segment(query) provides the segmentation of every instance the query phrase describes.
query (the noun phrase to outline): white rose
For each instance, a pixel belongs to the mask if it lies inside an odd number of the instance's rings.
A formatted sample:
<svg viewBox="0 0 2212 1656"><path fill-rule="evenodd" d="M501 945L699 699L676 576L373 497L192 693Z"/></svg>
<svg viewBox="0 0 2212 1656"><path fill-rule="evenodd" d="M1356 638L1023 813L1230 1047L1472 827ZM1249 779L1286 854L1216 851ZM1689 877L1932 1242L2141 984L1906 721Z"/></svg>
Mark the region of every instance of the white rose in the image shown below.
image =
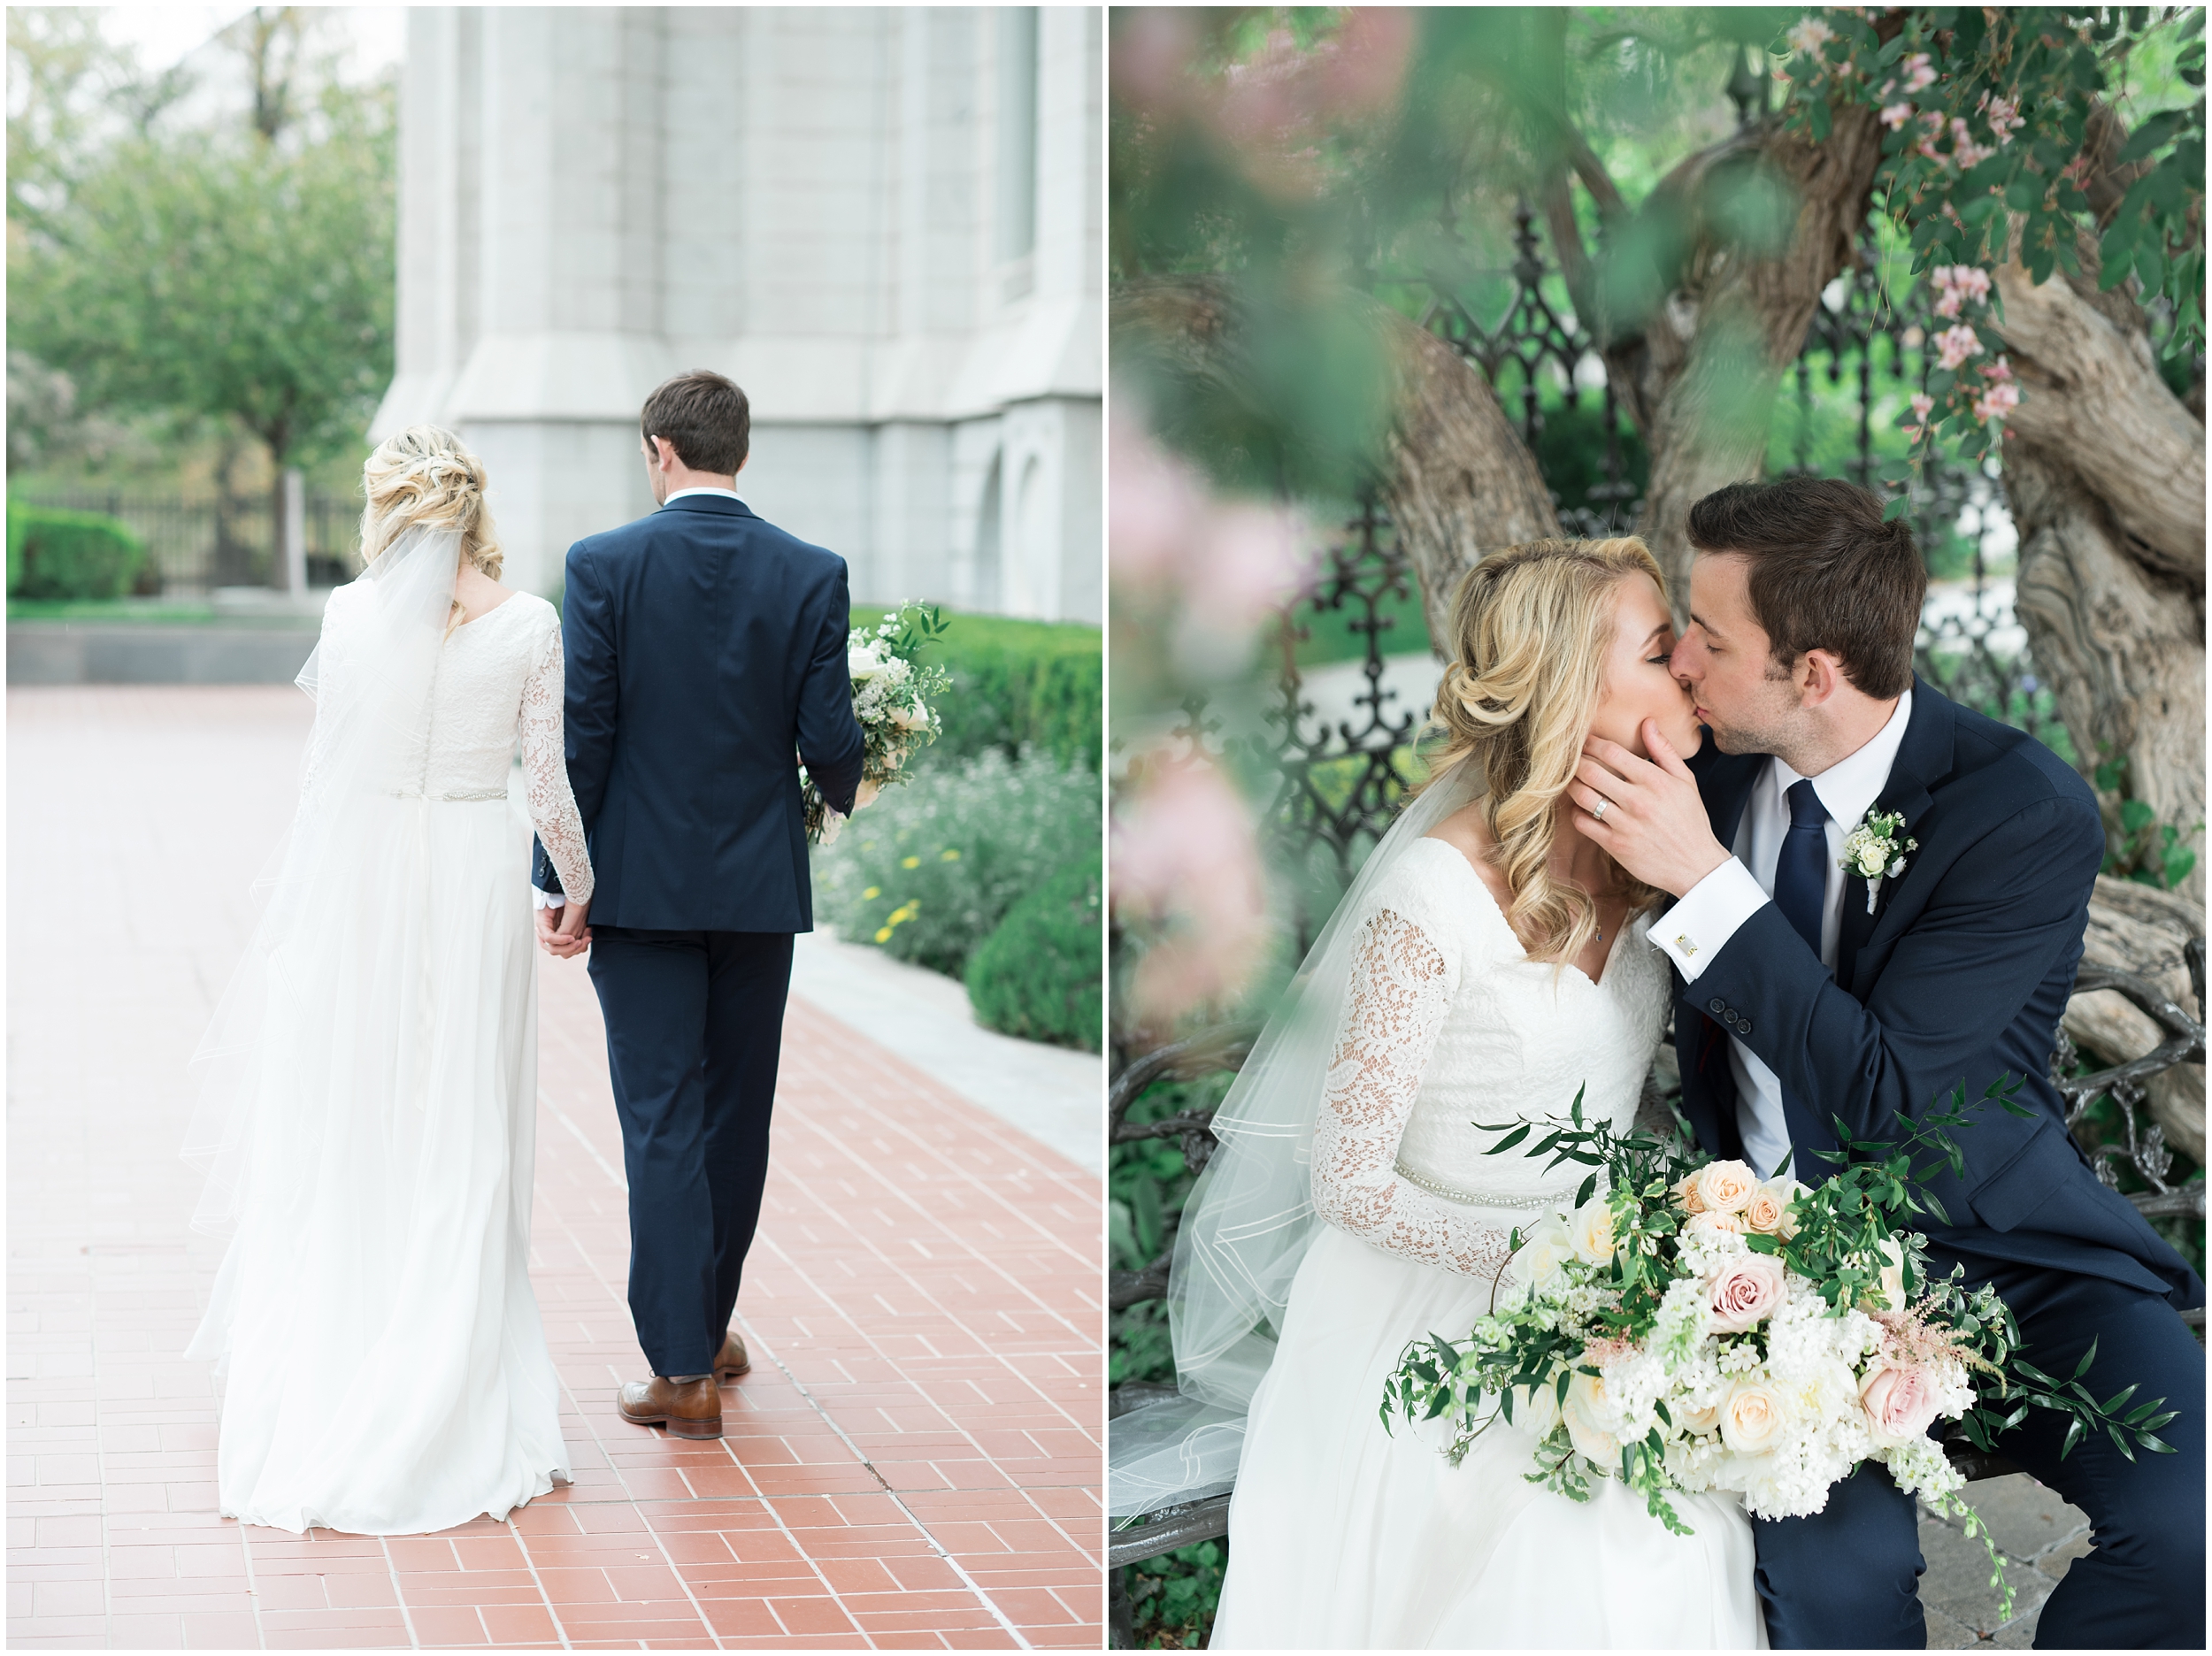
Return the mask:
<svg viewBox="0 0 2212 1656"><path fill-rule="evenodd" d="M1515 1388L1513 1397L1514 1423L1525 1428L1539 1442L1548 1436L1560 1422L1561 1411L1554 1380L1548 1380L1534 1388Z"/></svg>
<svg viewBox="0 0 2212 1656"><path fill-rule="evenodd" d="M1606 1198L1598 1195L1571 1215L1567 1226L1572 1247L1580 1258L1594 1264L1611 1261L1617 1250L1613 1214Z"/></svg>
<svg viewBox="0 0 2212 1656"><path fill-rule="evenodd" d="M1740 1235L1746 1229L1745 1221L1740 1214L1706 1210L1692 1215L1684 1226L1686 1232L1721 1233Z"/></svg>
<svg viewBox="0 0 2212 1656"><path fill-rule="evenodd" d="M1563 1264L1575 1256L1574 1244L1566 1222L1555 1215L1540 1223L1524 1240L1522 1247L1513 1257L1509 1269L1516 1278L1536 1292L1545 1292L1555 1284Z"/></svg>
<svg viewBox="0 0 2212 1656"><path fill-rule="evenodd" d="M1738 1454L1763 1454L1777 1445L1786 1422L1786 1408L1779 1392L1763 1377L1748 1376L1736 1382L1725 1398L1720 1411L1721 1433L1728 1448Z"/></svg>
<svg viewBox="0 0 2212 1656"><path fill-rule="evenodd" d="M856 683L864 682L881 671L886 663L875 643L871 643L848 651L849 678Z"/></svg>
<svg viewBox="0 0 2212 1656"><path fill-rule="evenodd" d="M1603 1376L1586 1374L1578 1368L1573 1372L1564 1406L1561 1412L1575 1449L1601 1469L1617 1466L1622 1448L1615 1436L1597 1424L1605 1406Z"/></svg>
<svg viewBox="0 0 2212 1656"><path fill-rule="evenodd" d="M855 812L873 801L880 793L880 785L873 780L863 779L856 787L854 807Z"/></svg>
<svg viewBox="0 0 2212 1656"><path fill-rule="evenodd" d="M912 709L895 709L890 715L891 722L902 730L912 730L924 727L927 724L929 715L926 706L918 702Z"/></svg>

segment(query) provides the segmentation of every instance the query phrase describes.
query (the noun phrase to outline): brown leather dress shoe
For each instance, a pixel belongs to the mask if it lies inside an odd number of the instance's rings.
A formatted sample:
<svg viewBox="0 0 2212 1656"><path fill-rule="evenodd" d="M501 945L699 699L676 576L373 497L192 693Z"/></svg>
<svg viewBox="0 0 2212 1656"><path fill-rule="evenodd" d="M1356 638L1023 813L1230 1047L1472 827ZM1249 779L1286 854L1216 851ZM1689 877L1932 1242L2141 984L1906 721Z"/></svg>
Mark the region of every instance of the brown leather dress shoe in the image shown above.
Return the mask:
<svg viewBox="0 0 2212 1656"><path fill-rule="evenodd" d="M714 1365L714 1375L718 1383L729 1383L749 1373L751 1366L746 1348L741 1338L733 1331L726 1333L726 1340Z"/></svg>
<svg viewBox="0 0 2212 1656"><path fill-rule="evenodd" d="M618 1395L618 1409L624 1420L641 1426L664 1425L672 1437L698 1439L719 1439L722 1435L720 1399L713 1376L680 1382L662 1376L623 1385Z"/></svg>

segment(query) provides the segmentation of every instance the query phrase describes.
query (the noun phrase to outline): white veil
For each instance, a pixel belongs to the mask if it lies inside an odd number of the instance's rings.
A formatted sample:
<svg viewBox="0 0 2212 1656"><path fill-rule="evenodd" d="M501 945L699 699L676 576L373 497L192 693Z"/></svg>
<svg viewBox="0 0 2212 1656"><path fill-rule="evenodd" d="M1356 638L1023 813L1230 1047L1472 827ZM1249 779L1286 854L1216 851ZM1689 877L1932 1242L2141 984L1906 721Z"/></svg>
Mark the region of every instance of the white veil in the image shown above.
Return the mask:
<svg viewBox="0 0 2212 1656"><path fill-rule="evenodd" d="M1220 1144L1186 1203L1172 1260L1168 1300L1179 1394L1141 1407L1115 1420L1110 1436L1109 1514L1122 1520L1220 1492L1235 1478L1251 1397L1271 1360L1290 1286L1318 1223L1310 1197L1310 1144L1369 894L1409 847L1480 792L1480 771L1463 761L1439 776L1399 816L1365 862L1310 950L1211 1123Z"/></svg>
<svg viewBox="0 0 2212 1656"><path fill-rule="evenodd" d="M257 1146L274 1125L290 1151L313 1137L345 1081L385 1067L390 1056L342 1049L334 1037L341 1010L368 1009L377 997L387 950L363 935L362 911L407 889L400 867L411 850L397 814L403 797L420 794L433 683L450 618L461 536L446 529L404 532L354 583L332 594L317 647L296 681L316 700L316 713L295 821L255 884L266 906L193 1060L200 1087L181 1154L209 1177L192 1221L195 1229L223 1235L236 1228L257 1165L274 1170Z"/></svg>

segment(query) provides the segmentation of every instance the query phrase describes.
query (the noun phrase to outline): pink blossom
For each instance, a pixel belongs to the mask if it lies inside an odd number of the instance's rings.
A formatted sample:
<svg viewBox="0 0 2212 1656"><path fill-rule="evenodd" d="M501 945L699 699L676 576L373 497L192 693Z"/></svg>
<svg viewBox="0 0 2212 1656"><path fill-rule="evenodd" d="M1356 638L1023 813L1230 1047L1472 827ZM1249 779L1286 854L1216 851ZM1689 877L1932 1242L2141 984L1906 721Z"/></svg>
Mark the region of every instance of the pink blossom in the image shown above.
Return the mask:
<svg viewBox="0 0 2212 1656"><path fill-rule="evenodd" d="M1963 118L1954 117L1950 122L1953 140L1952 161L1961 168L1972 167L1995 152L1992 148L1976 143Z"/></svg>
<svg viewBox="0 0 2212 1656"><path fill-rule="evenodd" d="M1934 309L1937 314L1947 318L1957 318L1964 300L1985 302L1991 290L1991 279L1987 272L1971 265L1936 266L1931 272L1931 279L1939 295Z"/></svg>
<svg viewBox="0 0 2212 1656"><path fill-rule="evenodd" d="M1983 349L1978 336L1970 326L1960 323L1938 334L1933 341L1938 348L1939 365L1946 370L1955 370L1970 356L1980 353Z"/></svg>
<svg viewBox="0 0 2212 1656"><path fill-rule="evenodd" d="M1111 430L1109 468L1110 567L1118 594L1181 601L1186 624L1210 636L1240 637L1299 588L1310 561L1308 527L1302 515L1286 507L1216 501L1197 470L1162 448L1135 418L1118 409Z"/></svg>
<svg viewBox="0 0 2212 1656"><path fill-rule="evenodd" d="M1984 380L1993 382L2010 380L2013 377L2008 359L2001 355L1981 370Z"/></svg>
<svg viewBox="0 0 2212 1656"><path fill-rule="evenodd" d="M1915 53L1904 60L1906 77L1905 88L1908 93L1916 93L1933 84L1938 78L1928 53Z"/></svg>
<svg viewBox="0 0 2212 1656"><path fill-rule="evenodd" d="M2016 385L2008 382L2000 382L1990 385L1973 402L1971 410L1977 421L1985 424L2000 422L2019 403L2020 395Z"/></svg>
<svg viewBox="0 0 2212 1656"><path fill-rule="evenodd" d="M1901 129L1913 116L1915 107L1909 102L1901 101L1884 106L1880 111L1880 119L1893 131Z"/></svg>
<svg viewBox="0 0 2212 1656"><path fill-rule="evenodd" d="M1917 392L1912 395L1909 400L1915 416L1924 423L1932 410L1934 404L1933 398L1926 393Z"/></svg>
<svg viewBox="0 0 2212 1656"><path fill-rule="evenodd" d="M1242 991L1264 955L1267 934L1264 888L1254 828L1244 802L1215 769L1186 761L1154 763L1126 815L1114 824L1111 840L1111 886L1116 911L1125 918L1143 917L1161 931L1139 963L1132 983L1132 1003L1141 1017L1167 1025L1196 1006L1226 1000Z"/></svg>
<svg viewBox="0 0 2212 1656"><path fill-rule="evenodd" d="M1782 1304L1785 1293L1785 1270L1781 1261L1774 1255L1753 1253L1732 1260L1714 1282L1709 1297L1712 1330L1717 1333L1740 1333L1755 1326Z"/></svg>
<svg viewBox="0 0 2212 1656"><path fill-rule="evenodd" d="M1822 46L1835 37L1832 31L1819 19L1808 16L1787 32L1786 40L1797 53L1816 54Z"/></svg>
<svg viewBox="0 0 2212 1656"><path fill-rule="evenodd" d="M2025 124L2019 113L2017 103L1985 91L1982 104L1993 132L1996 134L2000 147L2009 144L2011 134Z"/></svg>
<svg viewBox="0 0 2212 1656"><path fill-rule="evenodd" d="M1171 581L1180 571L1210 507L1204 486L1194 469L1164 451L1124 406L1117 406L1110 432L1109 469L1110 562L1116 582L1151 586Z"/></svg>
<svg viewBox="0 0 2212 1656"><path fill-rule="evenodd" d="M1940 1400L1928 1372L1916 1366L1898 1363L1885 1356L1874 1359L1860 1384L1859 1397L1869 1432L1880 1445L1899 1445L1924 1435L1937 1415Z"/></svg>

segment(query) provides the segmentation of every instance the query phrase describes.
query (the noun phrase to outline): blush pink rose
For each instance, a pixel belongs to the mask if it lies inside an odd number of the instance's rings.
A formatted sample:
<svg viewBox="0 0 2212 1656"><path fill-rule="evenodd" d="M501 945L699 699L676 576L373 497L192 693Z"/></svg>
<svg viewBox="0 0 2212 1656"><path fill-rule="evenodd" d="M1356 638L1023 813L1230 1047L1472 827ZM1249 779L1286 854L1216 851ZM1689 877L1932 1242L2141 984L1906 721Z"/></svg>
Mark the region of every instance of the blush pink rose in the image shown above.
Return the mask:
<svg viewBox="0 0 2212 1656"><path fill-rule="evenodd" d="M1711 1293L1712 1329L1717 1333L1741 1333L1757 1325L1782 1304L1785 1297L1785 1270L1779 1259L1767 1254L1749 1254L1731 1261L1714 1284Z"/></svg>
<svg viewBox="0 0 2212 1656"><path fill-rule="evenodd" d="M1878 1357L1870 1368L1860 1384L1859 1397L1869 1430L1878 1444L1898 1445L1924 1435L1939 1413L1939 1398L1928 1374L1923 1368Z"/></svg>

